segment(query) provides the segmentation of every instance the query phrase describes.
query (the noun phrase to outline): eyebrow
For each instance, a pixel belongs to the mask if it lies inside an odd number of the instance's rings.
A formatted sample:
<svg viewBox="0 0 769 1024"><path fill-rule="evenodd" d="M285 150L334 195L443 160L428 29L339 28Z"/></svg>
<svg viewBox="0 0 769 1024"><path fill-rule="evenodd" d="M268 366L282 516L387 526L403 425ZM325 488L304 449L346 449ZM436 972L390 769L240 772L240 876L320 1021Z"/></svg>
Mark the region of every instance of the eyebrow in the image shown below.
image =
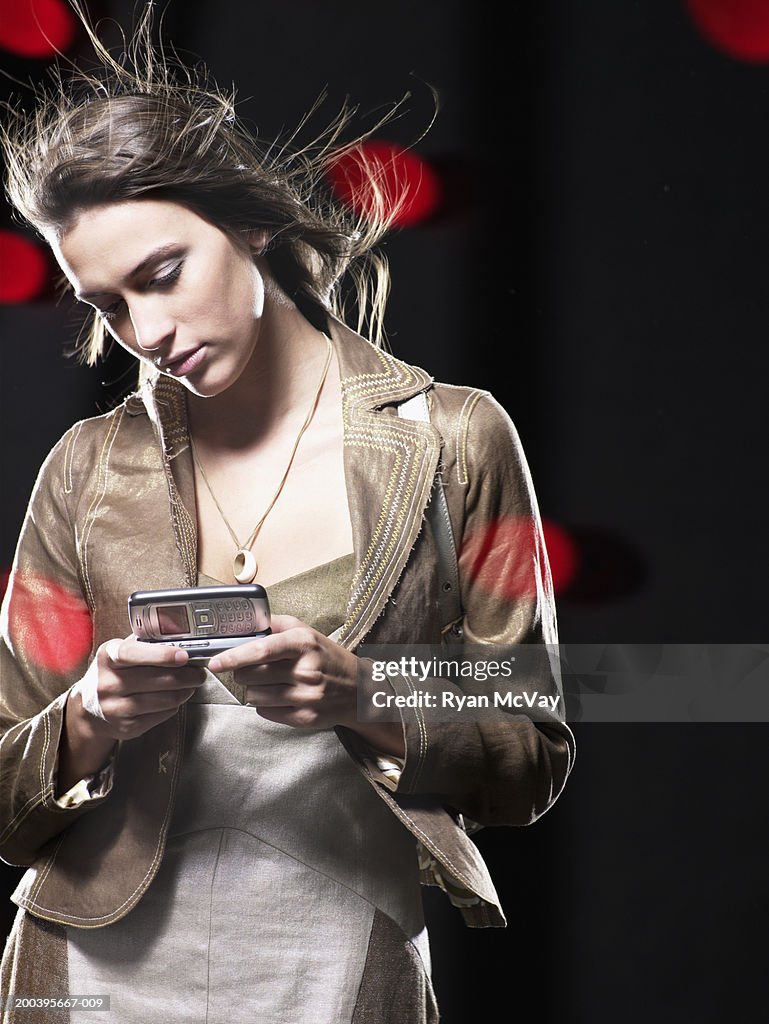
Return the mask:
<svg viewBox="0 0 769 1024"><path fill-rule="evenodd" d="M155 249L145 257L129 272L124 276L124 281L129 281L137 276L155 261L163 258L178 250L179 247L177 243L168 243ZM111 290L94 290L89 292L75 293L75 297L79 300L90 300L98 296L111 294Z"/></svg>

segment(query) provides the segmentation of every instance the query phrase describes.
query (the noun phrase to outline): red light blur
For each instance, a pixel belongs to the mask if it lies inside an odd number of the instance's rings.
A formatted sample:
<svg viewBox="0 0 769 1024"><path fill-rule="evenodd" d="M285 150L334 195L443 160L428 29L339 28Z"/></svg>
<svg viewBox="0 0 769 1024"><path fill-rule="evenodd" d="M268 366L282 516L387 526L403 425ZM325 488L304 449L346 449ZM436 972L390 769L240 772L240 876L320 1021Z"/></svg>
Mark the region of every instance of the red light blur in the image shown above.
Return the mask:
<svg viewBox="0 0 769 1024"><path fill-rule="evenodd" d="M537 549L537 535L536 522L531 516L499 518L464 538L460 553L460 560L463 571L488 593L500 598L512 601L523 598L536 599L536 578L533 570Z"/></svg>
<svg viewBox="0 0 769 1024"><path fill-rule="evenodd" d="M683 0L694 23L706 39L719 50L736 59L749 62L769 62L769 6L765 0Z"/></svg>
<svg viewBox="0 0 769 1024"><path fill-rule="evenodd" d="M42 669L61 674L71 671L83 662L89 654L92 643L92 623L88 607L80 594L73 594L54 582L33 574L17 574L11 577L11 587L8 597L9 633L13 645L20 655Z"/></svg>
<svg viewBox="0 0 769 1024"><path fill-rule="evenodd" d="M60 51L64 53L72 44L76 36L76 23L73 15L61 0L0 0L0 47L23 58L50 58Z"/></svg>
<svg viewBox="0 0 769 1024"><path fill-rule="evenodd" d="M461 555L464 570L488 592L505 599L536 598L536 561L539 549L536 520L530 516L500 518L463 540ZM576 576L580 560L577 546L568 532L564 528L549 520L542 520L542 531L551 571L554 593L566 590Z"/></svg>
<svg viewBox="0 0 769 1024"><path fill-rule="evenodd" d="M328 168L327 175L336 195L357 214L370 217L377 214L379 206L386 217L392 216L393 225L404 227L423 222L431 217L441 205L442 189L440 178L430 164L413 152L395 144L383 141L371 141L337 158Z"/></svg>
<svg viewBox="0 0 769 1024"><path fill-rule="evenodd" d="M40 246L16 232L0 229L0 303L5 304L23 303L33 300L47 287L49 276L49 265L47 255Z"/></svg>
<svg viewBox="0 0 769 1024"><path fill-rule="evenodd" d="M560 525L550 520L544 519L542 525L545 542L550 564L554 592L558 594L568 589L577 575L580 559L578 547L570 533Z"/></svg>

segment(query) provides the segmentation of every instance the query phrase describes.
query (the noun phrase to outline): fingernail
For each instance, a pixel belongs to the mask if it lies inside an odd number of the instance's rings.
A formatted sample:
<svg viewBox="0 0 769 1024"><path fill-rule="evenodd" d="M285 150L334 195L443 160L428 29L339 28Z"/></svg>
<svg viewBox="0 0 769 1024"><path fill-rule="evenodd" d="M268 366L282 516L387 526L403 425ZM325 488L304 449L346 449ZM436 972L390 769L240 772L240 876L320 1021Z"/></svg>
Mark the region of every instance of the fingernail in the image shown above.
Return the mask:
<svg viewBox="0 0 769 1024"><path fill-rule="evenodd" d="M184 663L188 660L188 656L187 652L182 649L178 649L174 654L174 658L175 662L180 664Z"/></svg>
<svg viewBox="0 0 769 1024"><path fill-rule="evenodd" d="M214 656L208 663L208 668L213 672L219 671L220 666L220 662L218 658Z"/></svg>

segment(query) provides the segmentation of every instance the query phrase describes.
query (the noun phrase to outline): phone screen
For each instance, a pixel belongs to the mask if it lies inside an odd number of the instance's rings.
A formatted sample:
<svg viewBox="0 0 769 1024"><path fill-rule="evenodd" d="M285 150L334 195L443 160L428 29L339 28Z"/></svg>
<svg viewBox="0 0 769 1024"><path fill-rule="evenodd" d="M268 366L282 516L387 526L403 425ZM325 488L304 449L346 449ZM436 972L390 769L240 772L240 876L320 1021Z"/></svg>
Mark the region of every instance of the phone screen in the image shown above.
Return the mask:
<svg viewBox="0 0 769 1024"><path fill-rule="evenodd" d="M157 611L158 621L160 632L163 636L173 636L190 632L190 626L186 608L184 605L178 605L158 606Z"/></svg>

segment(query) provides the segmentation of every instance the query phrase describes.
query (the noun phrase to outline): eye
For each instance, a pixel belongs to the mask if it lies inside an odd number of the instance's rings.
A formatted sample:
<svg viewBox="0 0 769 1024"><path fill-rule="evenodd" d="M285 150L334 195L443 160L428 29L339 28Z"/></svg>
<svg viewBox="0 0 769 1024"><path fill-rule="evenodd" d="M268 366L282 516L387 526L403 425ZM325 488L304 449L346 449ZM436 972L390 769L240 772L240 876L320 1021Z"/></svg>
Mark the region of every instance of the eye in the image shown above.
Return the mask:
<svg viewBox="0 0 769 1024"><path fill-rule="evenodd" d="M176 282L180 276L184 265L184 258L179 263L174 266L167 272L150 279L147 283L142 286L143 290L160 289L168 288ZM125 306L124 299L119 299L111 305L103 309L97 309L97 313L105 322L109 322L121 313Z"/></svg>
<svg viewBox="0 0 769 1024"><path fill-rule="evenodd" d="M161 288L166 287L175 282L180 276L184 264L184 260L182 260L167 273L150 280L148 287L152 287Z"/></svg>

